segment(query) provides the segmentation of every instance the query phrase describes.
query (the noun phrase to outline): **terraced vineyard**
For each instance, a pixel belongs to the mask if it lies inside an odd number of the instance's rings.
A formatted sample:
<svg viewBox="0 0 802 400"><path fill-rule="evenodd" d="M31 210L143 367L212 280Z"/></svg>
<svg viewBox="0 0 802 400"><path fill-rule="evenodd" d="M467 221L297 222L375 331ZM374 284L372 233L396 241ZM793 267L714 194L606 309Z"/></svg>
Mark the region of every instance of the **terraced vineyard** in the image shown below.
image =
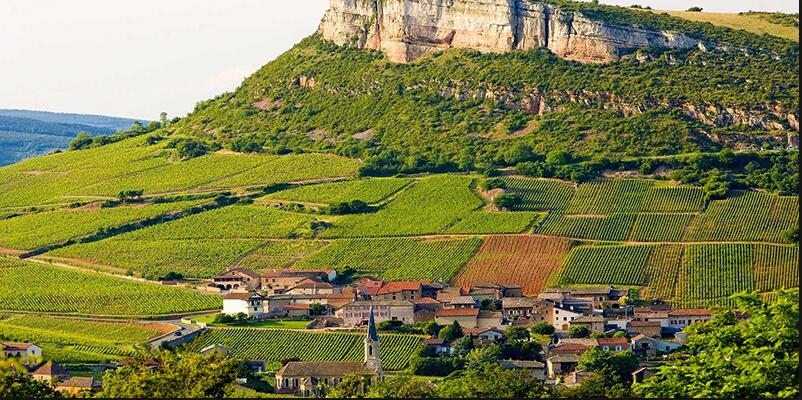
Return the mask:
<svg viewBox="0 0 802 400"><path fill-rule="evenodd" d="M789 288L798 287L799 283L799 246L793 246L762 244L754 244L751 249L753 272L754 290L765 292L774 290L778 288Z"/></svg>
<svg viewBox="0 0 802 400"><path fill-rule="evenodd" d="M572 185L560 181L541 179L504 178L507 189L519 195L523 201L521 205L514 209L518 211L522 210L531 211L560 210L565 210L574 194L574 189Z"/></svg>
<svg viewBox="0 0 802 400"><path fill-rule="evenodd" d="M540 213L515 211L517 212L496 212L474 211L467 214L453 225L446 230L447 233L474 234L497 234L522 233L528 230L540 220L544 215Z"/></svg>
<svg viewBox="0 0 802 400"><path fill-rule="evenodd" d="M701 306L722 302L729 296L740 291L748 291L754 289L751 258L751 246L747 244L727 244L715 245L701 244L687 246L679 277L676 299L679 303Z"/></svg>
<svg viewBox="0 0 802 400"><path fill-rule="evenodd" d="M156 279L171 272L177 272L189 278L209 278L222 272L242 255L256 248L264 241L256 239L224 239L134 240L121 236L105 240L63 247L47 254L56 256L79 259L121 268L133 272L137 275L151 279Z"/></svg>
<svg viewBox="0 0 802 400"><path fill-rule="evenodd" d="M718 200L711 203L706 211L693 220L685 237L686 241L763 241L780 242L780 232L798 225L798 197L779 197L759 192L744 192L724 200Z"/></svg>
<svg viewBox="0 0 802 400"><path fill-rule="evenodd" d="M442 232L459 219L482 206L483 202L470 188L473 178L461 176L440 175L422 179L405 191L379 211L372 214L350 215L335 222L333 227L325 231L321 236L325 238L348 237L371 237L433 234Z"/></svg>
<svg viewBox="0 0 802 400"><path fill-rule="evenodd" d="M298 231L314 219L313 215L286 212L272 207L247 205L243 206L229 206L197 214L178 220L150 227L119 236L120 239L139 240L210 239L256 239L285 238Z"/></svg>
<svg viewBox="0 0 802 400"><path fill-rule="evenodd" d="M678 279L680 266L684 250L684 245L662 245L655 248L649 256L646 266L646 274L648 278L648 286L646 292L645 298L672 299Z"/></svg>
<svg viewBox="0 0 802 400"><path fill-rule="evenodd" d="M309 240L271 240L258 248L239 262L239 266L256 271L268 269L283 268L291 267L295 263L303 258L312 254L329 245L330 242Z"/></svg>
<svg viewBox="0 0 802 400"><path fill-rule="evenodd" d="M455 284L469 286L478 283L492 283L521 285L526 295L538 295L559 270L565 256L570 249L570 242L565 239L534 236L493 236L486 239L475 256L465 267L454 280Z"/></svg>
<svg viewBox="0 0 802 400"><path fill-rule="evenodd" d="M370 204L378 203L410 183L410 179L388 178L375 178L373 179L365 179L300 186L270 194L257 200L276 200L293 201L313 203L330 204L360 200Z"/></svg>
<svg viewBox="0 0 802 400"><path fill-rule="evenodd" d="M634 222L635 218L635 214L612 214L608 216L579 216L565 215L558 213L551 213L537 232L546 235L612 241L623 241L627 239L629 235L629 231Z"/></svg>
<svg viewBox="0 0 802 400"><path fill-rule="evenodd" d="M386 280L419 280L424 279L449 281L456 275L460 268L468 262L481 244L481 238L425 240L389 238L391 239L351 239L337 240L324 249L296 263L294 268L342 268L349 266L363 273L376 275Z"/></svg>
<svg viewBox="0 0 802 400"><path fill-rule="evenodd" d="M653 213L691 213L701 211L704 203L704 193L702 188L686 186L678 187L663 187L651 186L648 190L640 206L640 212Z"/></svg>
<svg viewBox="0 0 802 400"><path fill-rule="evenodd" d="M122 317L151 317L198 311L219 309L222 305L221 297L201 294L191 290L150 284L88 272L74 270L0 257L0 311L11 312L16 311Z"/></svg>
<svg viewBox="0 0 802 400"><path fill-rule="evenodd" d="M266 163L262 163L257 167L235 175L201 185L198 189L213 189L254 186L278 183L307 181L313 179L351 177L356 173L360 163L359 161L331 154L313 153L306 154L294 154L278 157Z"/></svg>
<svg viewBox="0 0 802 400"><path fill-rule="evenodd" d="M363 345L364 333L349 333L311 332L269 329L256 329L238 328L236 329L213 329L203 334L189 345L191 351L196 351L212 344L220 344L231 349L234 356L243 359L256 359L268 362L279 362L286 359L296 358L306 361L361 361L363 357ZM420 346L420 336L391 334L380 334L382 366L387 371L398 371L406 368L410 357Z"/></svg>
<svg viewBox="0 0 802 400"><path fill-rule="evenodd" d="M686 228L694 216L691 214L638 214L635 220L630 236L630 240L644 242L677 242L682 241Z"/></svg>
<svg viewBox="0 0 802 400"><path fill-rule="evenodd" d="M644 285L646 278L645 270L646 262L654 246L581 246L572 250L567 257L565 263L556 280L555 285L593 284Z"/></svg>
<svg viewBox="0 0 802 400"><path fill-rule="evenodd" d="M650 182L643 180L632 180L628 179L616 180L607 179L583 184L578 187L574 196L571 200L565 214L592 215L603 215L617 213L634 213L640 211L641 204L650 186Z"/></svg>
<svg viewBox="0 0 802 400"><path fill-rule="evenodd" d="M42 347L45 357L63 363L96 363L117 360L133 353L133 346L175 329L171 325L160 323L141 324L126 322L105 322L36 316L17 316L0 320L0 338L6 341L23 341L32 342Z"/></svg>
<svg viewBox="0 0 802 400"><path fill-rule="evenodd" d="M183 210L208 201L208 200L154 204L143 206L125 206L109 208L91 208L69 209L29 214L3 220L0 220L0 247L5 247L24 250L30 250L47 245L96 233L100 230L169 213Z"/></svg>

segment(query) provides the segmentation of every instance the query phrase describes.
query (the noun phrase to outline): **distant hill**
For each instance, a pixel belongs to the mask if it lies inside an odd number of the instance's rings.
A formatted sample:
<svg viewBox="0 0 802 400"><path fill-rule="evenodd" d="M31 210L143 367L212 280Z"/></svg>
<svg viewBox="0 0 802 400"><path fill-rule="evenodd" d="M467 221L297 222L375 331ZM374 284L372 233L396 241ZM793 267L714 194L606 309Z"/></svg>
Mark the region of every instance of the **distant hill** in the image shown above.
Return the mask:
<svg viewBox="0 0 802 400"><path fill-rule="evenodd" d="M0 109L0 165L8 165L27 158L66 148L68 144L76 134L83 131L93 135L108 135L130 128L136 120L131 119L94 115L74 114L24 110Z"/></svg>
<svg viewBox="0 0 802 400"><path fill-rule="evenodd" d="M708 22L714 25L724 27L743 30L757 34L766 34L779 37L798 42L799 38L798 14L792 14L757 12L729 13L701 12L651 10L656 13L666 13L670 15L700 22Z"/></svg>

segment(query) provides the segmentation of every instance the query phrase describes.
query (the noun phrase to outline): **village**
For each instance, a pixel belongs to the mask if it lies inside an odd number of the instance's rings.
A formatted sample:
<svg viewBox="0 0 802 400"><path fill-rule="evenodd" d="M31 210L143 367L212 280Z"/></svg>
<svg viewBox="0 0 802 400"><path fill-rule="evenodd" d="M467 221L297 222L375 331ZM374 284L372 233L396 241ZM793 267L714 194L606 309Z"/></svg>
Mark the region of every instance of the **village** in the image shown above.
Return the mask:
<svg viewBox="0 0 802 400"><path fill-rule="evenodd" d="M272 320L305 321L306 330L365 330L365 354L363 362L316 362L292 361L285 363L275 376L275 390L278 394L308 396L318 395L321 384L337 384L347 374L355 373L373 378L383 376L379 332L421 333L421 354L432 359L452 357L468 350L517 341L534 341L536 336L542 341L533 354L515 354L499 363L504 369L522 369L551 385L576 385L591 374L576 369L583 354L592 349L618 354L628 350L638 357L639 365L632 373L632 382L638 382L651 376L666 356L682 347L686 336L682 330L690 324L711 320L712 310L676 308L657 299L636 302L631 299L629 290L611 287L548 288L536 296L525 296L520 286L488 283L465 287L434 281L384 281L368 277L344 279L333 269L311 270L289 269L264 271L260 274L244 268L233 268L211 279L203 289L219 293L223 299L223 310L212 319L217 323L236 322L240 325ZM28 366L33 377L56 382L56 389L72 394L100 390L100 382L90 377L74 377L52 360ZM46 359L41 348L33 343L2 343L3 358ZM178 332L171 338L177 345L192 339ZM265 362L249 359L249 364L261 372ZM200 351L229 350L217 343ZM199 334L207 325L199 323ZM125 366L124 360L113 367Z"/></svg>

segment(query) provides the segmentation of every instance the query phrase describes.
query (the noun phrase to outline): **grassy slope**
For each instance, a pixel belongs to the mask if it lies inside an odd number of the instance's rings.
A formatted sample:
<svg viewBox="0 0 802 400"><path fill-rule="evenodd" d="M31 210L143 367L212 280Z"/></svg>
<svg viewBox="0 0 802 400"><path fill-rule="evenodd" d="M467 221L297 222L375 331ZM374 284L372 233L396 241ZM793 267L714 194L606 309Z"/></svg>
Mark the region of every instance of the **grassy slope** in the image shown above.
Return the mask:
<svg viewBox="0 0 802 400"><path fill-rule="evenodd" d="M670 15L698 22L708 22L714 25L735 29L742 30L760 35L765 34L771 35L798 42L799 40L799 31L798 27L785 26L772 23L762 18L752 15L742 15L731 13L699 12L652 10L656 13L666 13Z"/></svg>

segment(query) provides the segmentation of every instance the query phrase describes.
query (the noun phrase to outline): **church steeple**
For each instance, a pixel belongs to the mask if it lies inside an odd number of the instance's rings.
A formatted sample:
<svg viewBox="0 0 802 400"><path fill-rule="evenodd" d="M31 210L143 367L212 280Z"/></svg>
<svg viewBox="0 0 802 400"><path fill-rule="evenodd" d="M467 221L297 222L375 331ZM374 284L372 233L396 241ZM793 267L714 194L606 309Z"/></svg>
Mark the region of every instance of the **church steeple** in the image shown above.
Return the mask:
<svg viewBox="0 0 802 400"><path fill-rule="evenodd" d="M381 364L378 333L375 324L375 320L373 307L371 305L369 317L367 334L364 341L364 361L366 368L376 373L379 378L381 378L383 374Z"/></svg>

